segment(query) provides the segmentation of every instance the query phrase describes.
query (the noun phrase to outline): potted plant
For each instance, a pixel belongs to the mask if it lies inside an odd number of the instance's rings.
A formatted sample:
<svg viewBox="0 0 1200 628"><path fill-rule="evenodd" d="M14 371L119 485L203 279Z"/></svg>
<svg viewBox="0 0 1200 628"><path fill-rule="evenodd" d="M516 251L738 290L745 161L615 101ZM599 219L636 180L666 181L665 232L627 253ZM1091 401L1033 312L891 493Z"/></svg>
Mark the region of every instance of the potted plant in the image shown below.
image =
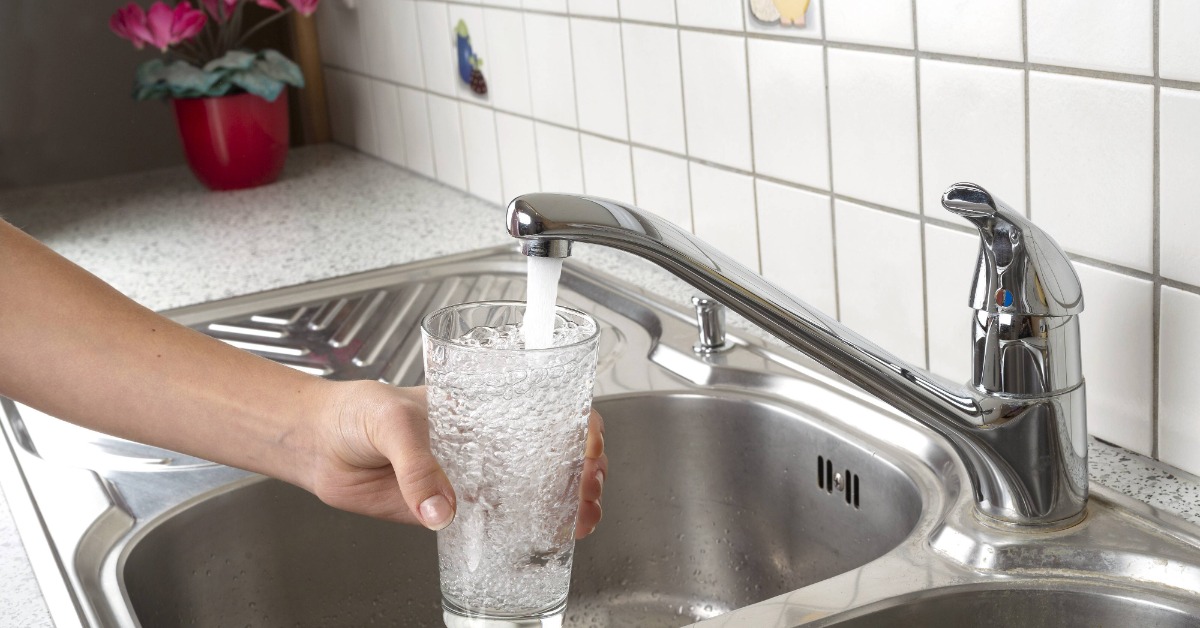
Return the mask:
<svg viewBox="0 0 1200 628"><path fill-rule="evenodd" d="M139 51L148 45L164 55L141 63L136 72L133 95L137 100L166 99L171 102L187 161L195 176L211 190L246 189L275 181L280 173L287 155L289 122L285 85L303 87L305 81L297 65L275 50L265 49L256 52L244 49L247 39L262 27L295 11L307 16L314 12L319 0L289 0L285 8L279 0L201 0L204 9L194 8L188 1L180 1L171 6L160 0L146 10L132 1L111 17L109 26L115 34L131 41ZM243 6L250 1L275 13L251 28L243 29Z"/></svg>

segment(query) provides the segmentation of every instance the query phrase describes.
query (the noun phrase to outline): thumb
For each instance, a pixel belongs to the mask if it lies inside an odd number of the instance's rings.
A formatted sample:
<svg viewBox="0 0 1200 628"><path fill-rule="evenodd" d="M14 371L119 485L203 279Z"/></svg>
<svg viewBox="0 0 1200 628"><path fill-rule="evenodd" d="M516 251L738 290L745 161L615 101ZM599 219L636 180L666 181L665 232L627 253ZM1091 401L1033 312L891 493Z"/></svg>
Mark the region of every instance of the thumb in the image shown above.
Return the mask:
<svg viewBox="0 0 1200 628"><path fill-rule="evenodd" d="M432 530L439 530L452 523L456 510L456 496L448 478L431 451L427 419L424 412L408 412L406 416L384 422L377 433L376 448L390 461L403 498L411 512L415 514L421 524Z"/></svg>

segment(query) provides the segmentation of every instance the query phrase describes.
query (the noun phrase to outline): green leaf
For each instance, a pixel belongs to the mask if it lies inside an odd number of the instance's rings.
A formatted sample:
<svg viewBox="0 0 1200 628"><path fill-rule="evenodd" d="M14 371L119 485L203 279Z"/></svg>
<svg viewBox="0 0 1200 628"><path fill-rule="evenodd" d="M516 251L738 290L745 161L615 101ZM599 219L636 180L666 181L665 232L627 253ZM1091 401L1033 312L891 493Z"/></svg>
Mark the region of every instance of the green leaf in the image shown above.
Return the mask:
<svg viewBox="0 0 1200 628"><path fill-rule="evenodd" d="M272 78L260 72L250 70L231 73L228 78L232 83L248 92L261 97L269 101L274 101L285 87L283 82Z"/></svg>
<svg viewBox="0 0 1200 628"><path fill-rule="evenodd" d="M272 79L300 88L304 87L305 83L304 78L299 66L277 51L270 49L265 49L259 53L259 57L253 66L255 70Z"/></svg>
<svg viewBox="0 0 1200 628"><path fill-rule="evenodd" d="M204 66L204 71L209 72L213 72L221 70L248 70L253 66L257 58L255 54L239 50L231 50L221 57L211 61Z"/></svg>
<svg viewBox="0 0 1200 628"><path fill-rule="evenodd" d="M154 59L140 65L135 75L134 98L140 100L174 97L195 97L208 95L221 77L216 74L206 72L184 61L175 61L166 65L160 60Z"/></svg>

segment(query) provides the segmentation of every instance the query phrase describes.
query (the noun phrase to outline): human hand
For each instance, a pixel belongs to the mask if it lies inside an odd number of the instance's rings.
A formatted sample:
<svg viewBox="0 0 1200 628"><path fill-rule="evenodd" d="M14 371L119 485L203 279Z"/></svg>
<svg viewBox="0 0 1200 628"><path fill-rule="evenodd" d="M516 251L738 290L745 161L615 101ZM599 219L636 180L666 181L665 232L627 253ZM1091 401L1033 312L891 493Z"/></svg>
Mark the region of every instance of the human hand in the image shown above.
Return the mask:
<svg viewBox="0 0 1200 628"><path fill-rule="evenodd" d="M310 429L314 454L308 489L329 505L352 512L403 523L418 524L437 531L452 522L456 506L455 493L446 475L431 452L425 391L424 387L400 388L373 381L330 382L325 396L327 403ZM581 500L575 538L580 539L591 533L602 516L600 502L607 463L603 442L603 420L593 409L591 413L580 492Z"/></svg>

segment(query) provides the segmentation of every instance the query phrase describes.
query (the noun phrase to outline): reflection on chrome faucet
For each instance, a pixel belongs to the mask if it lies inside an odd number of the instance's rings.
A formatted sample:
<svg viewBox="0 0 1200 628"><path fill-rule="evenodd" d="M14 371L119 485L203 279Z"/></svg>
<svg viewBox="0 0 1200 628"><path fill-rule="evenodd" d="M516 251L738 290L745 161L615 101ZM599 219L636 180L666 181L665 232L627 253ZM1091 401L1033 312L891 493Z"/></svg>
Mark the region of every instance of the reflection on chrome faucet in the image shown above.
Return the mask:
<svg viewBox="0 0 1200 628"><path fill-rule="evenodd" d="M950 387L924 370L907 363L791 295L698 238L645 211L605 199L559 194L529 194L514 199L507 210L508 233L522 240L523 254L566 257L574 240L616 248L653 261L827 367L949 439L969 471L979 512L997 523L1060 528L1082 518L1087 498L1087 429L1077 314L1083 309L1082 289L1072 266L1062 249L1041 229L973 183L951 185L942 198L943 207L975 224L982 240L971 297L974 318L972 342L973 379L968 385Z"/></svg>

